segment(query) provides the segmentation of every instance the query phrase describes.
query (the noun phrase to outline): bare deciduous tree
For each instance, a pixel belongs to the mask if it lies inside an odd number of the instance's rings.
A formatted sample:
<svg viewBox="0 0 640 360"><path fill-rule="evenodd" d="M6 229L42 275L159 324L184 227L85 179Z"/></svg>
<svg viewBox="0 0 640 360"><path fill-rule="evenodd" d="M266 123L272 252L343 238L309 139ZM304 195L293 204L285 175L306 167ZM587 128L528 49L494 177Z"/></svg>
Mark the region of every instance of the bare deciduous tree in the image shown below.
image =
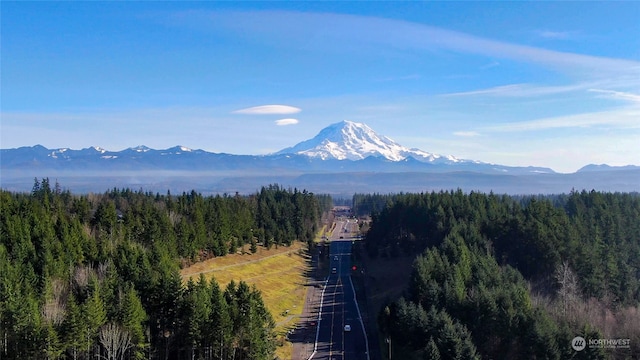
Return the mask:
<svg viewBox="0 0 640 360"><path fill-rule="evenodd" d="M58 326L63 323L66 313L66 306L68 294L68 288L66 283L59 279L52 279L51 284L51 293L47 297L42 312L43 318L51 324Z"/></svg>
<svg viewBox="0 0 640 360"><path fill-rule="evenodd" d="M563 316L571 315L570 310L574 308L576 303L580 298L579 291L578 279L576 275L570 267L567 261L565 261L556 268L554 276L559 286L558 295L559 300L562 302L562 306Z"/></svg>
<svg viewBox="0 0 640 360"><path fill-rule="evenodd" d="M101 328L99 336L100 341L106 352L106 358L109 360L120 360L124 359L127 350L132 347L130 333L119 325L112 323L108 323Z"/></svg>
<svg viewBox="0 0 640 360"><path fill-rule="evenodd" d="M74 275L73 279L75 284L78 289L83 289L87 287L89 283L90 278L95 275L95 271L90 266L81 265L76 267L74 270Z"/></svg>
<svg viewBox="0 0 640 360"><path fill-rule="evenodd" d="M107 277L109 269L110 264L109 261L105 261L100 263L99 264L97 270L98 279L103 280Z"/></svg>

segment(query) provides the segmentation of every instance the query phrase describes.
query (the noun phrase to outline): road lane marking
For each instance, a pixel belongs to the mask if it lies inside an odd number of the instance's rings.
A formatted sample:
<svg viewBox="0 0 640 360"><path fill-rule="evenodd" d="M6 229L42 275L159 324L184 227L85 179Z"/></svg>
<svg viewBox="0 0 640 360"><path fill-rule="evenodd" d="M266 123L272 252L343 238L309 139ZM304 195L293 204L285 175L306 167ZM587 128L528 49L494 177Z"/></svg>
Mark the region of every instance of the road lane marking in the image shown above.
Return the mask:
<svg viewBox="0 0 640 360"><path fill-rule="evenodd" d="M330 360L332 355L333 337L334 330L335 316L336 295L337 287L337 282L335 286L334 284L333 298L332 305L332 312L331 310L332 316L331 327L329 342L329 358Z"/></svg>
<svg viewBox="0 0 640 360"><path fill-rule="evenodd" d="M314 350L313 352L307 360L311 360L313 357L317 352L318 341L320 329L320 324L322 317L322 312L324 300L324 296L329 277L327 277L324 283L323 289L321 295L320 307L319 310L316 328L316 336L314 346Z"/></svg>
<svg viewBox="0 0 640 360"><path fill-rule="evenodd" d="M359 308L359 306L357 300L355 289L352 281L351 276L349 276L349 280L351 284L351 287L353 291L353 296L354 296L353 300L356 306L356 308L362 329L365 340L366 352L367 360L370 360L369 351L369 347L368 340L365 328Z"/></svg>

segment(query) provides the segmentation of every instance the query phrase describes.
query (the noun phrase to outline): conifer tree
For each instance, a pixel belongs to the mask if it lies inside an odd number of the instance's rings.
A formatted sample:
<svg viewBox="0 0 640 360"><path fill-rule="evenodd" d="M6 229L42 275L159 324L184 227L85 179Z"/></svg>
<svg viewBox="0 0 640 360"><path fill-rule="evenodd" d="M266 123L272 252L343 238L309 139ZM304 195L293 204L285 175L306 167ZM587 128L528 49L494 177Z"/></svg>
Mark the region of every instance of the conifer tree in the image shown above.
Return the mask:
<svg viewBox="0 0 640 360"><path fill-rule="evenodd" d="M141 359L145 356L143 352L146 343L144 327L145 322L147 319L147 315L143 307L140 299L136 290L130 283L126 283L122 296L118 318L124 330L125 330L131 335L132 355L134 359Z"/></svg>

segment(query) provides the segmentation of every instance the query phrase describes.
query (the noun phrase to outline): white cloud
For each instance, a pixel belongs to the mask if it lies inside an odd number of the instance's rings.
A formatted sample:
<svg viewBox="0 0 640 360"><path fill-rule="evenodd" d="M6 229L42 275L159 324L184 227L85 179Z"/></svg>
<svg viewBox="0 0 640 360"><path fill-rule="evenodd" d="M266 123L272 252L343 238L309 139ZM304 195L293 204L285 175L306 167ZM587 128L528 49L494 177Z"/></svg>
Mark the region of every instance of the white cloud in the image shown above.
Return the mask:
<svg viewBox="0 0 640 360"><path fill-rule="evenodd" d="M276 114L278 115L299 113L301 109L296 107L285 105L262 105L233 111L233 113L239 114L260 115L272 115Z"/></svg>
<svg viewBox="0 0 640 360"><path fill-rule="evenodd" d="M421 75L419 74L408 74L410 75L395 76L377 79L373 81L382 82L403 81L410 80L417 80L421 79Z"/></svg>
<svg viewBox="0 0 640 360"><path fill-rule="evenodd" d="M499 41L413 22L376 17L342 14L283 11L191 11L174 14L174 19L191 26L198 22L215 28L222 27L255 37L268 38L275 43L286 44L292 47L309 46L309 37L314 39L313 48L319 51L342 49L350 52L354 47L371 44L397 50L415 49L420 50L444 50L490 57L494 59L508 59L530 63L535 63L555 68L564 72L578 73L591 77L606 78L612 75L636 74L640 68L640 62L632 60L585 55ZM540 34L549 37L568 36L570 33L546 31Z"/></svg>
<svg viewBox="0 0 640 360"><path fill-rule="evenodd" d="M275 121L275 124L279 126L283 126L292 125L298 124L300 122L296 119L292 118L286 118L284 119L280 119Z"/></svg>
<svg viewBox="0 0 640 360"><path fill-rule="evenodd" d="M453 135L461 137L475 137L480 136L480 133L479 133L475 131L455 131L457 132L453 132Z"/></svg>
<svg viewBox="0 0 640 360"><path fill-rule="evenodd" d="M460 96L489 95L494 96L517 97L543 96L569 92L573 91L584 90L595 84L596 83L577 83L577 84L554 86L542 86L531 84L514 84L504 85L483 89L454 93L444 94L441 96L451 96L449 97Z"/></svg>
<svg viewBox="0 0 640 360"><path fill-rule="evenodd" d="M500 65L500 63L496 61L493 61L480 67L481 70L487 70L495 67L499 67Z"/></svg>
<svg viewBox="0 0 640 360"><path fill-rule="evenodd" d="M536 32L537 35L543 38L550 39L563 40L567 40L571 38L574 34L574 32L566 31L555 31L545 30L541 30Z"/></svg>
<svg viewBox="0 0 640 360"><path fill-rule="evenodd" d="M604 94L605 97L610 98L619 99L633 102L640 103L640 95L627 92L623 92L610 90L596 89L590 89L587 91L594 92Z"/></svg>
<svg viewBox="0 0 640 360"><path fill-rule="evenodd" d="M483 89L461 92L445 94L441 96L448 96L452 97L459 96L485 95L512 95L516 92L520 91L528 85L526 84L512 84L508 85L504 85Z"/></svg>
<svg viewBox="0 0 640 360"><path fill-rule="evenodd" d="M485 128L485 130L501 132L541 131L539 130L566 128L586 128L600 126L628 129L640 129L640 107L628 107L616 110L587 113L539 119L530 121L517 122L513 122Z"/></svg>

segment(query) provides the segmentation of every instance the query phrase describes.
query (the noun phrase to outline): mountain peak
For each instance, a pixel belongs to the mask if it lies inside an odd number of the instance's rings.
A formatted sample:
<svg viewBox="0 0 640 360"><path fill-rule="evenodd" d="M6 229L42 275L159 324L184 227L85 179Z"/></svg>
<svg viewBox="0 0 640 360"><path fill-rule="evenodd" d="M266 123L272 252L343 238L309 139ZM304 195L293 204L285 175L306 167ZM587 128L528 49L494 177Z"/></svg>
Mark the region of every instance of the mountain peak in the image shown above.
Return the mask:
<svg viewBox="0 0 640 360"><path fill-rule="evenodd" d="M321 159L354 160L360 160L372 156L386 159L390 161L401 161L411 157L423 162L460 162L454 156L442 156L415 149L410 149L399 144L388 137L379 135L366 124L345 120L330 125L320 131L314 138L299 143L292 147L281 150L276 154L289 154L293 153Z"/></svg>
<svg viewBox="0 0 640 360"><path fill-rule="evenodd" d="M131 147L126 150L128 150L140 153L148 152L148 151L152 150L152 149L144 145L139 145L135 147Z"/></svg>
<svg viewBox="0 0 640 360"><path fill-rule="evenodd" d="M194 150L192 149L181 145L177 145L173 147L166 150L169 151L179 154L182 153L186 153L191 152Z"/></svg>
<svg viewBox="0 0 640 360"><path fill-rule="evenodd" d="M281 150L278 154L291 153L302 154L311 157L318 157L322 159L353 160L360 160L370 156L383 157L393 161L398 161L404 159L398 152L404 148L389 138L378 136L371 128L364 124L346 120L332 124L323 129L312 139L299 143L293 147Z"/></svg>

